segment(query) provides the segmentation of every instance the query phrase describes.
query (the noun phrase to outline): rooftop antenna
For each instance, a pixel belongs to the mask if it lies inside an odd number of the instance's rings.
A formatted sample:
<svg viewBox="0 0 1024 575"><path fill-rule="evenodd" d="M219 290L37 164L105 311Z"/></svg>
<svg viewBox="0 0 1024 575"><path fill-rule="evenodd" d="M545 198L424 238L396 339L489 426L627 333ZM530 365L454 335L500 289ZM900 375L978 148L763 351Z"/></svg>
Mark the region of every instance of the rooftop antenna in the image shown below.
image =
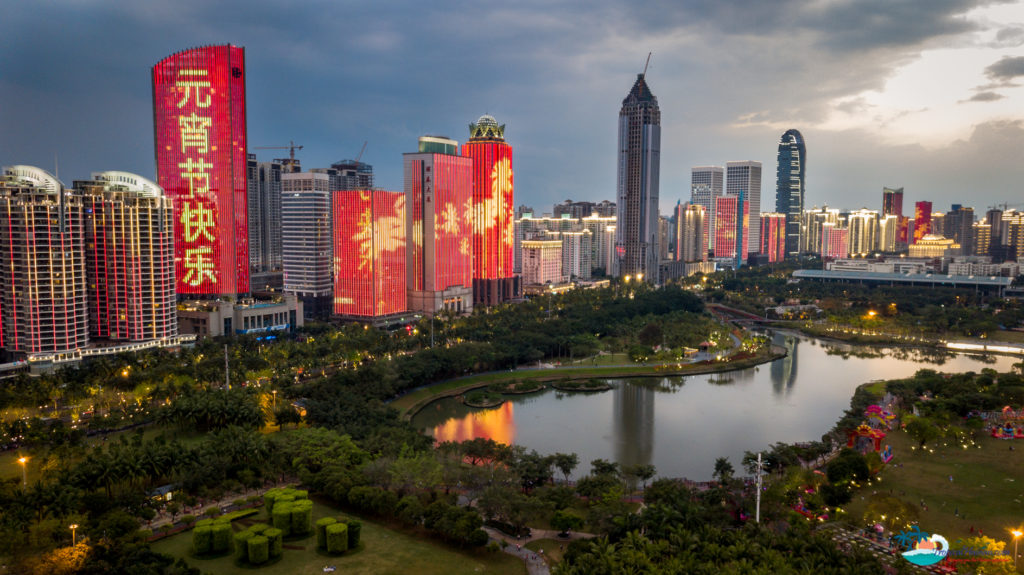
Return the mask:
<svg viewBox="0 0 1024 575"><path fill-rule="evenodd" d="M648 68L652 52L649 52L645 65L644 70L642 75L645 79L646 75L646 72Z"/></svg>

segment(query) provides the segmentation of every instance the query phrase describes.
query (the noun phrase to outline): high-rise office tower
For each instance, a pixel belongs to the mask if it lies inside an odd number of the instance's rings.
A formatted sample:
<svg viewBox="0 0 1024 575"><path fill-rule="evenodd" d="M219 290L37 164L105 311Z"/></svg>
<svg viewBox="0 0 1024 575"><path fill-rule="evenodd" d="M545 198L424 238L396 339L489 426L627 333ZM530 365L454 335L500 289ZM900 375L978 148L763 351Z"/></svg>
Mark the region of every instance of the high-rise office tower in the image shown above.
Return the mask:
<svg viewBox="0 0 1024 575"><path fill-rule="evenodd" d="M902 217L903 215L902 209L904 190L902 187L898 188L893 188L883 187L883 198L882 215L894 215Z"/></svg>
<svg viewBox="0 0 1024 575"><path fill-rule="evenodd" d="M619 113L616 248L619 265L619 275L639 278L655 284L659 283L659 241L658 226L660 151L660 111L657 100L646 83L644 74L639 74L631 90L623 102Z"/></svg>
<svg viewBox="0 0 1024 575"><path fill-rule="evenodd" d="M775 263L784 260L787 255L787 242L789 237L787 233L788 223L788 214L767 212L761 214L762 243L760 249L761 255L768 255L768 263ZM799 224L799 217L796 222Z"/></svg>
<svg viewBox="0 0 1024 575"><path fill-rule="evenodd" d="M950 211L946 213L944 225L942 232L945 237L953 239L962 247L963 253L967 254L972 251L974 244L974 209L971 207L965 207L960 204L952 204Z"/></svg>
<svg viewBox="0 0 1024 575"><path fill-rule="evenodd" d="M82 195L84 217L85 255L89 317L89 332L91 338L134 342L170 338L178 334L174 272L174 241L171 203L156 184L140 176L126 172L108 171L93 174L93 180L75 182L75 188Z"/></svg>
<svg viewBox="0 0 1024 575"><path fill-rule="evenodd" d="M908 237L909 219L904 217L903 212L903 199L904 191L902 187L898 188L893 188L883 187L883 199L882 216L895 215L898 219L898 225L896 231L896 249L901 249L905 248L908 242Z"/></svg>
<svg viewBox="0 0 1024 575"><path fill-rule="evenodd" d="M255 154L249 154L247 159L248 185L247 198L250 271L254 274L278 271L282 270L281 219L281 177L285 170L281 161L257 162Z"/></svg>
<svg viewBox="0 0 1024 575"><path fill-rule="evenodd" d="M372 165L358 160L350 159L333 163L329 169L316 170L326 172L331 176L331 187L332 191L341 190L362 190L374 188L374 177Z"/></svg>
<svg viewBox="0 0 1024 575"><path fill-rule="evenodd" d="M932 204L930 201L917 201L915 205L914 227L913 234L913 243L915 243L927 235L931 235L931 226Z"/></svg>
<svg viewBox="0 0 1024 575"><path fill-rule="evenodd" d="M991 228L991 236L990 246L996 246L1005 244L1002 221L1003 210L993 208L986 211L985 217L985 221Z"/></svg>
<svg viewBox="0 0 1024 575"><path fill-rule="evenodd" d="M296 295L303 303L303 314L306 318L325 320L332 314L332 298L334 286L332 280L332 194L329 174L310 172L285 173L281 175L281 225L282 249L283 291Z"/></svg>
<svg viewBox="0 0 1024 575"><path fill-rule="evenodd" d="M72 351L82 347L88 342L86 280L84 257L81 196L70 192L55 177L41 169L29 166L4 167L0 183L0 258L3 264L0 268L0 345L9 354L26 355Z"/></svg>
<svg viewBox="0 0 1024 575"><path fill-rule="evenodd" d="M930 234L941 237L946 237L945 214L938 212L931 212L930 229Z"/></svg>
<svg viewBox="0 0 1024 575"><path fill-rule="evenodd" d="M244 48L226 45L195 48L166 57L153 67L154 127L158 182L172 202L174 217L176 291L183 295L236 297L250 292L249 277L250 263L248 249L246 112Z"/></svg>
<svg viewBox="0 0 1024 575"><path fill-rule="evenodd" d="M708 239L708 249L714 249L714 215L715 199L724 193L724 187L725 171L723 167L713 166L702 166L691 168L691 204L702 205L705 209L705 235Z"/></svg>
<svg viewBox="0 0 1024 575"><path fill-rule="evenodd" d="M762 163L755 161L726 162L726 190L727 194L739 195L741 191L746 202L749 206L749 245L756 249L760 247L760 212Z"/></svg>
<svg viewBox="0 0 1024 575"><path fill-rule="evenodd" d="M706 221L708 212L704 206L692 203L677 204L676 211L676 242L675 257L676 261L685 261L689 262L706 261L708 252L706 232L707 226Z"/></svg>
<svg viewBox="0 0 1024 575"><path fill-rule="evenodd" d="M475 304L492 305L519 297L521 292L519 280L514 273L514 202L513 149L504 139L505 125L499 125L492 116L485 115L469 126L471 138L462 146L462 155L471 158L473 175L473 233L472 242L473 264L473 288Z"/></svg>
<svg viewBox="0 0 1024 575"><path fill-rule="evenodd" d="M878 212L872 210L862 209L850 213L848 217L848 247L850 257L869 257L878 247L879 225Z"/></svg>
<svg viewBox="0 0 1024 575"><path fill-rule="evenodd" d="M404 193L379 190L357 190L333 192L333 260L334 282L334 313L342 316L374 318L400 313L407 310L406 270L406 197Z"/></svg>
<svg viewBox="0 0 1024 575"><path fill-rule="evenodd" d="M783 134L778 147L777 168L776 212L786 215L785 247L786 257L791 258L798 257L800 250L801 219L803 212L805 193L806 147L802 134L797 129L790 129Z"/></svg>
<svg viewBox="0 0 1024 575"><path fill-rule="evenodd" d="M715 258L731 258L737 260L737 267L741 266L747 259L749 250L749 204L742 193L737 195L727 194L716 198L715 240Z"/></svg>
<svg viewBox="0 0 1024 575"><path fill-rule="evenodd" d="M671 222L669 217L659 216L658 223L658 255L659 261L668 260L669 242L671 238Z"/></svg>
<svg viewBox="0 0 1024 575"><path fill-rule="evenodd" d="M473 302L472 244L473 234L473 218L472 159L458 155L458 142L442 137L425 136L420 138L417 152L404 154L404 191L406 195L407 273L408 308L432 315L442 310L449 310L458 313L471 311Z"/></svg>

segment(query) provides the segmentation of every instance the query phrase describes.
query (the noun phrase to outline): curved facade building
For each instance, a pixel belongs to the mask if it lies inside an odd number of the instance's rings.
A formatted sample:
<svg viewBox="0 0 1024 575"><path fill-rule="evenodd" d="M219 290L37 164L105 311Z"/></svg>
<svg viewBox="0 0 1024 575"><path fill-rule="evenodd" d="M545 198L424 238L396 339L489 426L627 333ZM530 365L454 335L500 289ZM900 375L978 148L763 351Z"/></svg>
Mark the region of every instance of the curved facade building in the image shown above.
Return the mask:
<svg viewBox="0 0 1024 575"><path fill-rule="evenodd" d="M154 127L158 183L165 191L173 206L174 218L176 292L190 296L236 296L249 293L249 266L247 198L246 110L244 48L226 45L195 48L166 57L153 67Z"/></svg>
<svg viewBox="0 0 1024 575"><path fill-rule="evenodd" d="M801 244L801 219L803 211L805 191L806 148L802 134L797 129L790 129L782 135L778 148L776 203L776 212L786 215L785 250L787 259L799 256Z"/></svg>
<svg viewBox="0 0 1024 575"><path fill-rule="evenodd" d="M0 345L9 353L32 355L70 352L85 346L88 342L85 268L83 254L82 204L80 197L66 190L59 180L44 170L29 166L4 167L0 183L0 259L4 264L0 269Z"/></svg>
<svg viewBox="0 0 1024 575"><path fill-rule="evenodd" d="M126 172L107 171L93 174L93 180L76 182L75 187L81 194L84 206L85 256L88 284L89 331L91 338L133 342L170 338L178 334L176 310L172 209L170 201L159 186L146 178Z"/></svg>

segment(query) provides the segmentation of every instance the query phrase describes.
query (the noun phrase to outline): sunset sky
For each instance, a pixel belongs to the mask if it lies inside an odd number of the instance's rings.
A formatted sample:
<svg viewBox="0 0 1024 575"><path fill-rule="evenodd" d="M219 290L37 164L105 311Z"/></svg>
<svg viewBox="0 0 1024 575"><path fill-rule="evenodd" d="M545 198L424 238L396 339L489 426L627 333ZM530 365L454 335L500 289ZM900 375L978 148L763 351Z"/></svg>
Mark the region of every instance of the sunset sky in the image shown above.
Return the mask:
<svg viewBox="0 0 1024 575"><path fill-rule="evenodd" d="M615 199L617 112L649 52L653 52L647 79L662 111L661 205L664 214L679 199L689 199L689 167L749 159L764 162L762 207L774 207L776 144L786 128L798 128L807 139L807 205L880 209L882 186L906 187L905 204L931 199L939 212L960 201L983 212L990 204L1024 202L1024 4L957 0L833 0L582 2L533 1L511 2L219 2L184 0L172 3L52 1L7 3L0 27L0 165L31 164L52 170L58 156L60 177L67 185L96 171L118 169L154 177L150 66L169 54L197 45L232 43L246 47L249 146L286 146L291 139L305 147L297 156L309 168L356 156L367 141L363 160L374 165L379 187L402 190L402 152L415 151L417 137L428 133L466 140L469 124L486 112L506 125L506 138L514 147L515 201L545 212L562 199ZM261 160L285 153L259 153Z"/></svg>

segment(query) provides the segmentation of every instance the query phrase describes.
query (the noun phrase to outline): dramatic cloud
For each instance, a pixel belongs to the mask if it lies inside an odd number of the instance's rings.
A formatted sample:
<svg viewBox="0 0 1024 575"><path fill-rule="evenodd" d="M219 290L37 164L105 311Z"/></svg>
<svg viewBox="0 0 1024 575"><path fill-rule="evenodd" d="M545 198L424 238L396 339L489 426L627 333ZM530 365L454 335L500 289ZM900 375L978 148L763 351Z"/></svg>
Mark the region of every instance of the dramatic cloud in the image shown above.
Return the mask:
<svg viewBox="0 0 1024 575"><path fill-rule="evenodd" d="M64 181L87 178L92 170L124 169L154 176L150 67L168 54L196 45L231 43L246 46L249 142L252 147L302 144L302 165L316 168L353 155L368 141L363 159L373 164L381 187L402 189L401 154L415 149L417 137L430 132L465 140L468 123L487 112L508 126L506 134L515 149L516 199L544 211L561 199L614 199L617 111L649 52L654 51L647 79L662 106L662 209L689 195L689 167L746 158L764 162L763 205L773 206L775 146L785 128L800 128L809 148L808 188L821 196L874 207L880 186L903 181L942 204L963 197L963 189L933 175L946 167L929 165L929 158L947 159L941 150L989 146L992 131L1004 139L1019 136L1019 127L1003 129L992 123L1019 119L1019 95L1006 87L1024 72L1024 25L1024 17L984 16L996 3L983 0L768 0L761 2L710 0L593 0L589 2L534 0L497 5L470 1L364 3L305 2L287 6L267 0L234 3L187 0L163 4L117 0L85 3L64 1L7 5L0 27L0 164L31 163L51 168L57 153ZM925 55L962 46L989 50L981 62L932 65ZM1020 167L988 163L986 175L967 163L959 167L981 180L1020 181ZM927 61L923 79L943 79L935 84L904 78L908 67ZM938 135L920 128L945 123L948 134ZM1002 193L1010 187L991 185L980 193ZM958 106L962 101L987 102L985 106ZM950 107L976 115L956 117ZM987 80L994 86L971 90Z"/></svg>

